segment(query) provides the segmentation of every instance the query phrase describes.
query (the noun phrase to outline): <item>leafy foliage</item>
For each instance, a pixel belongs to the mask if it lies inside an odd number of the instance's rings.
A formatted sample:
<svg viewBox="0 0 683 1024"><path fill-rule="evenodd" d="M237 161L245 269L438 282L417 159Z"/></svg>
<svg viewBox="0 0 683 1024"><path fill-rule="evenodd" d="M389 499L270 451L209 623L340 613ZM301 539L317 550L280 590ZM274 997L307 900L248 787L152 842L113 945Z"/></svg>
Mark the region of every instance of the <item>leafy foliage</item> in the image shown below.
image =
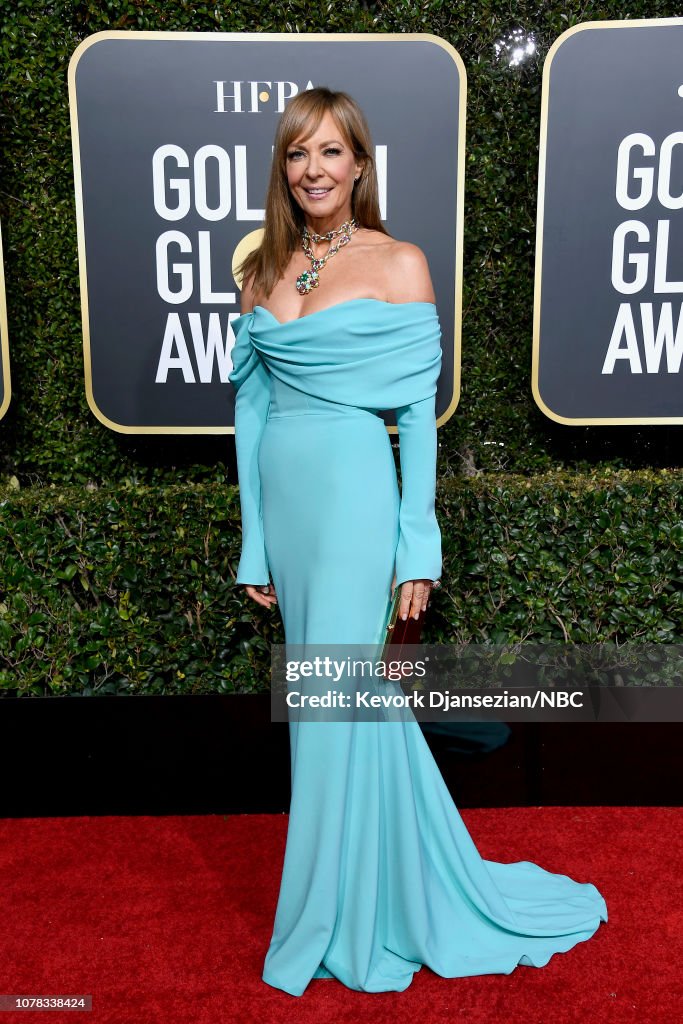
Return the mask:
<svg viewBox="0 0 683 1024"><path fill-rule="evenodd" d="M683 633L683 516L681 509L683 474L677 471L615 471L607 470L572 476L556 471L531 477L489 473L464 485L460 480L444 483L442 529L445 536L443 587L433 597L435 642L508 644L522 641L563 643L680 643Z"/></svg>
<svg viewBox="0 0 683 1024"><path fill-rule="evenodd" d="M0 689L7 695L250 692L268 689L270 679L270 644L285 643L279 614L243 599L234 582L240 547L238 489L207 485L121 485L114 488L32 488L7 494L0 503ZM674 644L683 641L683 473L603 471L590 475L537 474L534 478L503 474L445 481L440 488L438 514L444 537L443 588L434 593L426 642L503 644L521 641L587 643L636 641Z"/></svg>
<svg viewBox="0 0 683 1024"><path fill-rule="evenodd" d="M28 489L0 502L0 685L7 693L56 694L70 692L93 694L246 692L269 686L269 648L282 626L255 604L247 608L234 581L240 540L237 489L174 485L166 488L130 486L111 489Z"/></svg>

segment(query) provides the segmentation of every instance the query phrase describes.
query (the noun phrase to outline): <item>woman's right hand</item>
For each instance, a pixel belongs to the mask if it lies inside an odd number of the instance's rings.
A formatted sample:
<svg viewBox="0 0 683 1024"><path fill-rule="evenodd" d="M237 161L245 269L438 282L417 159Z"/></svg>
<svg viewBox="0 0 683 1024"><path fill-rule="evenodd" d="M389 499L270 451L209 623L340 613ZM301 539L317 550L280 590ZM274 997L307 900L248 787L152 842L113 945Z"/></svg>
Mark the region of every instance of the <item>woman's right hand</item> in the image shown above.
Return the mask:
<svg viewBox="0 0 683 1024"><path fill-rule="evenodd" d="M266 608L270 608L277 603L277 597L274 586L271 582L270 584L264 585L246 585L246 593L255 601Z"/></svg>

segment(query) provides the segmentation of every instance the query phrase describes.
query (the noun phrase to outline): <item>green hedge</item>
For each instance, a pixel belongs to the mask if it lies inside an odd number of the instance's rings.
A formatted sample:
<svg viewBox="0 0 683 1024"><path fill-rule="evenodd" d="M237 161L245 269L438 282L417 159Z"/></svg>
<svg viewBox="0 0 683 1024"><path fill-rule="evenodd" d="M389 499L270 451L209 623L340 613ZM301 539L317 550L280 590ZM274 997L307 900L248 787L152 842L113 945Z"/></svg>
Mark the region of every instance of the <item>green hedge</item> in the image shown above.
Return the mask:
<svg viewBox="0 0 683 1024"><path fill-rule="evenodd" d="M212 485L153 487L133 486L87 490L77 487L7 492L0 499L0 689L7 695L252 692L269 688L271 643L284 643L280 614L246 599L234 584L240 544L237 488ZM438 515L444 538L443 588L433 595L426 643L629 642L683 642L683 472L601 471L589 477L490 475L442 482L438 496Z"/></svg>

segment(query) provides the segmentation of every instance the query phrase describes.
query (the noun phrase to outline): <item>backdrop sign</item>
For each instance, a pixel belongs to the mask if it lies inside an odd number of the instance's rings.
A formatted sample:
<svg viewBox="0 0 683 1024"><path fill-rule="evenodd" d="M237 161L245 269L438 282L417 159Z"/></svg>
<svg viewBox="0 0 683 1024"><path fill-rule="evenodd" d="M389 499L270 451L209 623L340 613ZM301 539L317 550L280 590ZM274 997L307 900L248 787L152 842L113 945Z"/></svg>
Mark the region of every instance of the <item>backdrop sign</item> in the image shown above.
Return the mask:
<svg viewBox="0 0 683 1024"><path fill-rule="evenodd" d="M5 286L4 275L4 265L2 241L2 236L0 231L0 419L3 418L9 406L11 395L9 351Z"/></svg>
<svg viewBox="0 0 683 1024"><path fill-rule="evenodd" d="M348 91L364 108L372 133L380 183L382 218L392 236L420 245L430 263L443 335L444 359L437 400L439 423L453 413L459 393L465 74L461 58L449 44L430 34L304 34L127 32L107 31L90 36L76 48L68 68L79 241L86 391L91 410L105 424L118 432L225 433L234 431L233 389L228 380L234 339L230 323L239 315L240 293L232 273L236 255L245 255L250 233L260 231L276 124L290 97L317 84Z"/></svg>
<svg viewBox="0 0 683 1024"><path fill-rule="evenodd" d="M568 30L551 47L544 66L541 123L534 324L533 391L536 402L550 418L569 424L683 423L683 130L683 18L666 19L587 23Z"/></svg>

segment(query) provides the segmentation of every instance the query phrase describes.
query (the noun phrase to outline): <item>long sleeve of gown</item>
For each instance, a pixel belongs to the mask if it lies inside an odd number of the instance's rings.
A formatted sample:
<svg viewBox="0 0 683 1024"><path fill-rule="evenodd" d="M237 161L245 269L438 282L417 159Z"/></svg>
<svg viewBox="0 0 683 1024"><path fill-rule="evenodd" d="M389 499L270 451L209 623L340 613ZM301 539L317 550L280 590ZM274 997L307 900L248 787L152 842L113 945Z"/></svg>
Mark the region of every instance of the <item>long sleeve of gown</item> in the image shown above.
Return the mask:
<svg viewBox="0 0 683 1024"><path fill-rule="evenodd" d="M228 378L236 387L234 427L242 529L242 546L236 579L237 583L261 585L270 583L270 572L265 548L261 502L261 484L258 466L258 452L270 401L270 380L267 368L250 344L247 326L247 314L239 319L240 328L236 333L236 341L233 351L233 371Z"/></svg>
<svg viewBox="0 0 683 1024"><path fill-rule="evenodd" d="M399 536L395 560L396 582L397 586L407 580L426 579L436 580L440 577L442 569L441 535L435 512L436 468L438 447L435 408L435 395L395 409L399 436L399 449L402 481L399 520Z"/></svg>

